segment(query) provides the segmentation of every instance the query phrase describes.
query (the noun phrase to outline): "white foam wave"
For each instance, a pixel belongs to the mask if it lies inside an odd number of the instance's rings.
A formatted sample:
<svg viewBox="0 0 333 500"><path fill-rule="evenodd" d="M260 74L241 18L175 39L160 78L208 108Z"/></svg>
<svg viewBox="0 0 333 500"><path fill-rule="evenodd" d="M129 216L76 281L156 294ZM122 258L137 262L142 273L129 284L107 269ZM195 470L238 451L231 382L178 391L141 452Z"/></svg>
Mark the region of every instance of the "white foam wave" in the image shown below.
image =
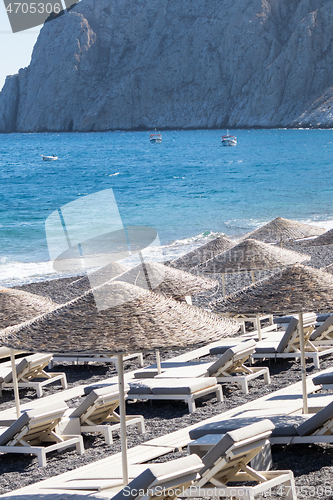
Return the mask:
<svg viewBox="0 0 333 500"><path fill-rule="evenodd" d="M120 172L116 172L118 173L110 174L109 175L110 177L115 176L121 175L120 174Z"/></svg>
<svg viewBox="0 0 333 500"><path fill-rule="evenodd" d="M327 231L331 229L333 229L333 221L332 219L324 220L303 219L302 219L300 222L311 225L316 226L323 228Z"/></svg>
<svg viewBox="0 0 333 500"><path fill-rule="evenodd" d="M1 258L0 263L0 284L4 286L12 286L33 281L43 281L55 277L59 277L52 265L51 261L34 263L35 262L26 262L10 261L6 258Z"/></svg>

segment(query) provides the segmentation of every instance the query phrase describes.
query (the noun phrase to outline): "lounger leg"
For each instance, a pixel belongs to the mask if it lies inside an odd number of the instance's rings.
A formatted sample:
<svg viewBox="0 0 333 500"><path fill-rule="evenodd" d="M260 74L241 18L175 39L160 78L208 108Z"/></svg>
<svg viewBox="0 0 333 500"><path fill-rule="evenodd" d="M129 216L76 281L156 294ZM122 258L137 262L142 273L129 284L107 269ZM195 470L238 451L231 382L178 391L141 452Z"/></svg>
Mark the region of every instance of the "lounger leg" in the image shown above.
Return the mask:
<svg viewBox="0 0 333 500"><path fill-rule="evenodd" d="M144 367L143 355L141 352L138 356L139 363L140 367Z"/></svg>
<svg viewBox="0 0 333 500"><path fill-rule="evenodd" d="M242 492L242 495L241 497L236 497L234 498L245 500L255 500L255 496L253 492L248 490L246 491L242 490L241 486L240 489Z"/></svg>
<svg viewBox="0 0 333 500"><path fill-rule="evenodd" d="M38 398L42 397L43 391L42 386L38 385L36 387L37 396Z"/></svg>
<svg viewBox="0 0 333 500"><path fill-rule="evenodd" d="M112 430L111 427L107 426L105 426L105 430L103 430L103 432L106 444L109 445L113 444Z"/></svg>
<svg viewBox="0 0 333 500"><path fill-rule="evenodd" d="M246 379L244 377L244 379L240 381L241 387L242 387L242 391L244 394L248 394L248 383Z"/></svg>
<svg viewBox="0 0 333 500"><path fill-rule="evenodd" d="M219 385L216 390L216 397L218 402L222 402L223 400L223 394L222 387L223 386Z"/></svg>
<svg viewBox="0 0 333 500"><path fill-rule="evenodd" d="M195 401L193 396L189 396L187 399L188 407L190 413L194 411L195 411L196 407L195 405Z"/></svg>
<svg viewBox="0 0 333 500"><path fill-rule="evenodd" d="M145 429L144 417L142 416L140 416L140 421L136 424L137 426L138 431L141 435L142 434L146 432Z"/></svg>
<svg viewBox="0 0 333 500"><path fill-rule="evenodd" d="M313 357L313 359L314 367L318 369L320 368L320 363L319 356L320 355L316 354Z"/></svg>
<svg viewBox="0 0 333 500"><path fill-rule="evenodd" d="M67 389L67 379L65 373L63 377L61 380L61 384L63 389Z"/></svg>
<svg viewBox="0 0 333 500"><path fill-rule="evenodd" d="M297 500L297 497L295 484L294 477L292 473L290 473L289 482L288 480L285 484L286 499L289 500Z"/></svg>
<svg viewBox="0 0 333 500"><path fill-rule="evenodd" d="M264 374L264 381L266 385L267 383L267 385L271 383L269 370L267 367L267 371Z"/></svg>
<svg viewBox="0 0 333 500"><path fill-rule="evenodd" d="M46 466L46 455L45 451L41 449L42 450L37 450L36 453L38 460L38 462L39 466L44 467Z"/></svg>
<svg viewBox="0 0 333 500"><path fill-rule="evenodd" d="M84 446L83 440L82 436L79 436L79 440L76 444L76 450L78 454L83 455L85 451Z"/></svg>

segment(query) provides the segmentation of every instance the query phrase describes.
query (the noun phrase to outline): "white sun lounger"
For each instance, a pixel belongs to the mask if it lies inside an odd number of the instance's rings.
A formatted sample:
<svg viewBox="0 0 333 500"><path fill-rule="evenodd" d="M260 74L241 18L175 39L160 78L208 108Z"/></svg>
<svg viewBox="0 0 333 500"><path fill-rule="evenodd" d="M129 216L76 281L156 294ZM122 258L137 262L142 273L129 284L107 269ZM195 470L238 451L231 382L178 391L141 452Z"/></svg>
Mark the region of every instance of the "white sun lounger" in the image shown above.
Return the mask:
<svg viewBox="0 0 333 500"><path fill-rule="evenodd" d="M83 363L87 364L90 362L113 363L115 366L116 370L118 370L117 362L117 357L100 354L92 354L72 353L70 354L54 354L49 364L49 368L52 368L56 362L68 362L76 364ZM124 355L123 360L137 359L140 367L144 366L142 353L133 353Z"/></svg>
<svg viewBox="0 0 333 500"><path fill-rule="evenodd" d="M17 360L16 365L16 369L19 388L34 388L37 392L38 397L42 396L44 386L60 380L63 389L67 389L67 382L65 373L45 372L44 368L48 365L52 357L52 354L34 354ZM11 366L4 367L0 366L0 396L3 388L13 388L13 376Z"/></svg>
<svg viewBox="0 0 333 500"><path fill-rule="evenodd" d="M130 389L128 393L128 398L135 400L182 400L188 404L189 413L195 411L195 399L196 399L211 393L215 393L218 401L222 401L223 397L221 386L217 382L216 378L210 377L208 378L199 378L163 379L146 379L129 383Z"/></svg>
<svg viewBox="0 0 333 500"><path fill-rule="evenodd" d="M301 359L300 342L298 323L298 319L292 317L289 322L285 333L279 333L279 332L272 334L266 339L257 343L256 346L255 352L252 356L252 359L262 359L271 358L275 359L280 358L290 358ZM333 347L321 346L316 346L309 340L314 329L315 321L310 323L304 322L303 326L304 332L305 353L306 357L311 358L316 368L320 368L320 357L333 353Z"/></svg>
<svg viewBox="0 0 333 500"><path fill-rule="evenodd" d="M333 402L314 414L300 415L280 415L268 416L275 426L270 439L271 444L298 444L321 443L333 443ZM241 416L230 419L223 420L204 425L190 431L190 438L194 440L209 434L222 434L246 425L252 422L260 425L263 417L243 417Z"/></svg>
<svg viewBox="0 0 333 500"><path fill-rule="evenodd" d="M323 390L332 390L333 388L333 372L329 372L331 373L327 373L321 374L313 378L312 381L314 385L320 385Z"/></svg>
<svg viewBox="0 0 333 500"><path fill-rule="evenodd" d="M185 491L194 481L200 477L198 471L202 469L203 463L201 459L196 455L191 455L167 462L151 464L141 464L129 465L129 478L131 481L126 487L122 489L122 470L118 467L111 469L107 478L99 479L94 479L82 477L67 481L63 483L59 483L54 487L49 489L64 490L69 493L72 491L83 491L94 498L137 499L141 499L150 500L156 498L162 500L176 498L171 494L170 487L178 491Z"/></svg>
<svg viewBox="0 0 333 500"><path fill-rule="evenodd" d="M147 465L143 464L129 466L130 479L137 470L138 475L126 486L113 496L121 480L121 475L111 472L108 478L100 479L78 478L55 487L67 490L84 490L99 498L111 498L115 500L141 500L185 498L210 498L215 497L253 500L255 495L270 491L274 486L285 485L285 498L289 500L296 500L294 477L292 471L256 471L247 464L268 444L268 439L274 426L269 420L264 420L259 424L251 425L225 434L221 440L204 456L200 458L195 454L168 462ZM237 480L237 488L231 484ZM243 484L250 481L256 485Z"/></svg>
<svg viewBox="0 0 333 500"><path fill-rule="evenodd" d="M313 331L311 335L310 340L315 346L322 346L328 344L328 346L333 346L333 315L329 315L325 321Z"/></svg>
<svg viewBox="0 0 333 500"><path fill-rule="evenodd" d="M5 358L10 358L11 354L11 349L6 347L0 347L0 360L2 360ZM16 356L24 353L27 351L14 350L15 357Z"/></svg>
<svg viewBox="0 0 333 500"><path fill-rule="evenodd" d="M120 415L115 411L119 405L119 397L118 384L97 388L89 387L85 389L88 394L74 411L69 408L66 412L58 427L62 434L72 434L74 430L83 433L97 432L103 434L106 444L112 444L113 440L112 436L112 432L120 429ZM144 419L142 415L126 415L126 425L136 425L140 434L145 433ZM127 386L126 392L130 389Z"/></svg>
<svg viewBox="0 0 333 500"><path fill-rule="evenodd" d="M285 489L283 497L289 500L297 500L293 472L288 470L258 471L249 466L250 461L267 446L269 438L274 427L270 420L262 420L261 422L226 432L218 443L202 458L204 466L199 472L201 477L188 491L187 498L207 498L216 497L254 500L255 496L263 493L278 485L284 485ZM242 483L251 481L257 483L252 486ZM238 486L233 485L236 481Z"/></svg>
<svg viewBox="0 0 333 500"><path fill-rule="evenodd" d="M39 466L46 466L46 454L52 451L63 449L75 445L78 453L83 455L84 451L83 439L81 435L59 435L55 430L56 426L63 416L67 406L63 406L56 408L49 408L44 411L40 410L32 410L24 412L10 427L3 429L0 435L0 453L10 453L33 454L37 455Z"/></svg>
<svg viewBox="0 0 333 500"><path fill-rule="evenodd" d="M258 377L263 376L266 384L270 383L269 369L266 367L252 367L244 365L245 361L249 359L253 353L257 344L253 339L239 344L229 348L214 362L181 363L178 367L171 368L156 376L155 379L168 379L175 378L180 379L186 377L200 378L201 377L215 377L219 383L226 383L235 382L240 384L244 393L248 394L248 382L253 379Z"/></svg>

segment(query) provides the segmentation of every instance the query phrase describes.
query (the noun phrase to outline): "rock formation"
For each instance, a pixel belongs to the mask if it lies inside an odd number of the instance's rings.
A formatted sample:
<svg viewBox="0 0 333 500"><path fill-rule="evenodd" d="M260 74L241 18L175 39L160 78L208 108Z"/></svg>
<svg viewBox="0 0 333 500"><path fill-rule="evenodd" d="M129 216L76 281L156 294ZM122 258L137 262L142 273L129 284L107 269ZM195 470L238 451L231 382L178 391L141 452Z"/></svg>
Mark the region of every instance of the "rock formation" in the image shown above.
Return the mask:
<svg viewBox="0 0 333 500"><path fill-rule="evenodd" d="M34 48L30 66L7 78L0 96L0 132L21 131L96 131L117 129L180 128L201 128L333 126L333 4L331 0L82 0L75 8L44 25Z"/></svg>

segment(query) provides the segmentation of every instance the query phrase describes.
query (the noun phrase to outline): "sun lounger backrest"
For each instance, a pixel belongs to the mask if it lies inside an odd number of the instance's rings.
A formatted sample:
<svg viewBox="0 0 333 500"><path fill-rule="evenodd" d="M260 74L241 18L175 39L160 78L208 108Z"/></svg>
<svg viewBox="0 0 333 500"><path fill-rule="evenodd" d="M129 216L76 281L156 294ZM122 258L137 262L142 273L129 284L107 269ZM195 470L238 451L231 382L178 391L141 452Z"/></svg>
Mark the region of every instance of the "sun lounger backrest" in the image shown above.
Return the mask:
<svg viewBox="0 0 333 500"><path fill-rule="evenodd" d="M284 334L277 348L277 353L282 353L286 348L291 338L297 327L298 323L298 319L292 317Z"/></svg>
<svg viewBox="0 0 333 500"><path fill-rule="evenodd" d="M30 410L23 413L5 432L0 435L0 446L4 446L8 443L26 426L29 427L23 437L25 441L32 441L39 438L40 435L45 431L52 430L62 417L65 411L69 407L65 406L58 408L48 409L48 411L36 410Z"/></svg>
<svg viewBox="0 0 333 500"><path fill-rule="evenodd" d="M138 493L141 492L145 492L150 488L159 486L161 488L159 498L163 499L167 495L163 495L163 484L167 490L167 482L172 481L173 487L188 483L196 479L197 473L202 467L202 461L197 455L193 454L182 458L161 464L152 465L134 479L129 484L113 497L113 500L134 500L144 495Z"/></svg>
<svg viewBox="0 0 333 500"><path fill-rule="evenodd" d="M267 434L269 437L275 426L270 420L266 419L260 422L249 425L226 433L221 439L203 458L204 466L202 470L200 470L200 475L203 475L207 470L212 468L217 460L225 455L228 450L236 443L246 440L252 439L251 443L254 449L258 444L258 442L263 440L263 434ZM237 453L241 454L245 452L240 448ZM246 449L248 453L248 442L247 440ZM251 460L252 456L248 459Z"/></svg>
<svg viewBox="0 0 333 500"><path fill-rule="evenodd" d="M255 340L250 340L245 342L242 342L230 348L219 357L208 369L209 378L210 377L214 376L215 373L235 356L235 355L244 351L248 351L248 358L251 354L251 352L254 352L256 344Z"/></svg>
<svg viewBox="0 0 333 500"><path fill-rule="evenodd" d="M309 419L305 421L300 425L296 429L297 434L300 436L310 435L323 425L329 419L333 418L333 402L332 402L315 414Z"/></svg>
<svg viewBox="0 0 333 500"><path fill-rule="evenodd" d="M97 423L102 423L107 416L119 406L119 395L118 388L112 386L92 390L84 399L82 403L71 413L71 418L75 417L84 419L84 415L92 408L94 404L99 403L94 410L94 412L89 415L89 419Z"/></svg>
<svg viewBox="0 0 333 500"><path fill-rule="evenodd" d="M331 315L317 328L312 332L310 339L311 341L315 340L321 336L329 327L333 325L333 315Z"/></svg>
<svg viewBox="0 0 333 500"><path fill-rule="evenodd" d="M33 370L37 367L41 366L41 370L48 364L52 357L52 355L46 354L33 354L33 355L22 358L16 366L16 373L19 380L23 372L28 372L30 368ZM10 383L13 381L12 372L11 370L2 380L6 383Z"/></svg>

